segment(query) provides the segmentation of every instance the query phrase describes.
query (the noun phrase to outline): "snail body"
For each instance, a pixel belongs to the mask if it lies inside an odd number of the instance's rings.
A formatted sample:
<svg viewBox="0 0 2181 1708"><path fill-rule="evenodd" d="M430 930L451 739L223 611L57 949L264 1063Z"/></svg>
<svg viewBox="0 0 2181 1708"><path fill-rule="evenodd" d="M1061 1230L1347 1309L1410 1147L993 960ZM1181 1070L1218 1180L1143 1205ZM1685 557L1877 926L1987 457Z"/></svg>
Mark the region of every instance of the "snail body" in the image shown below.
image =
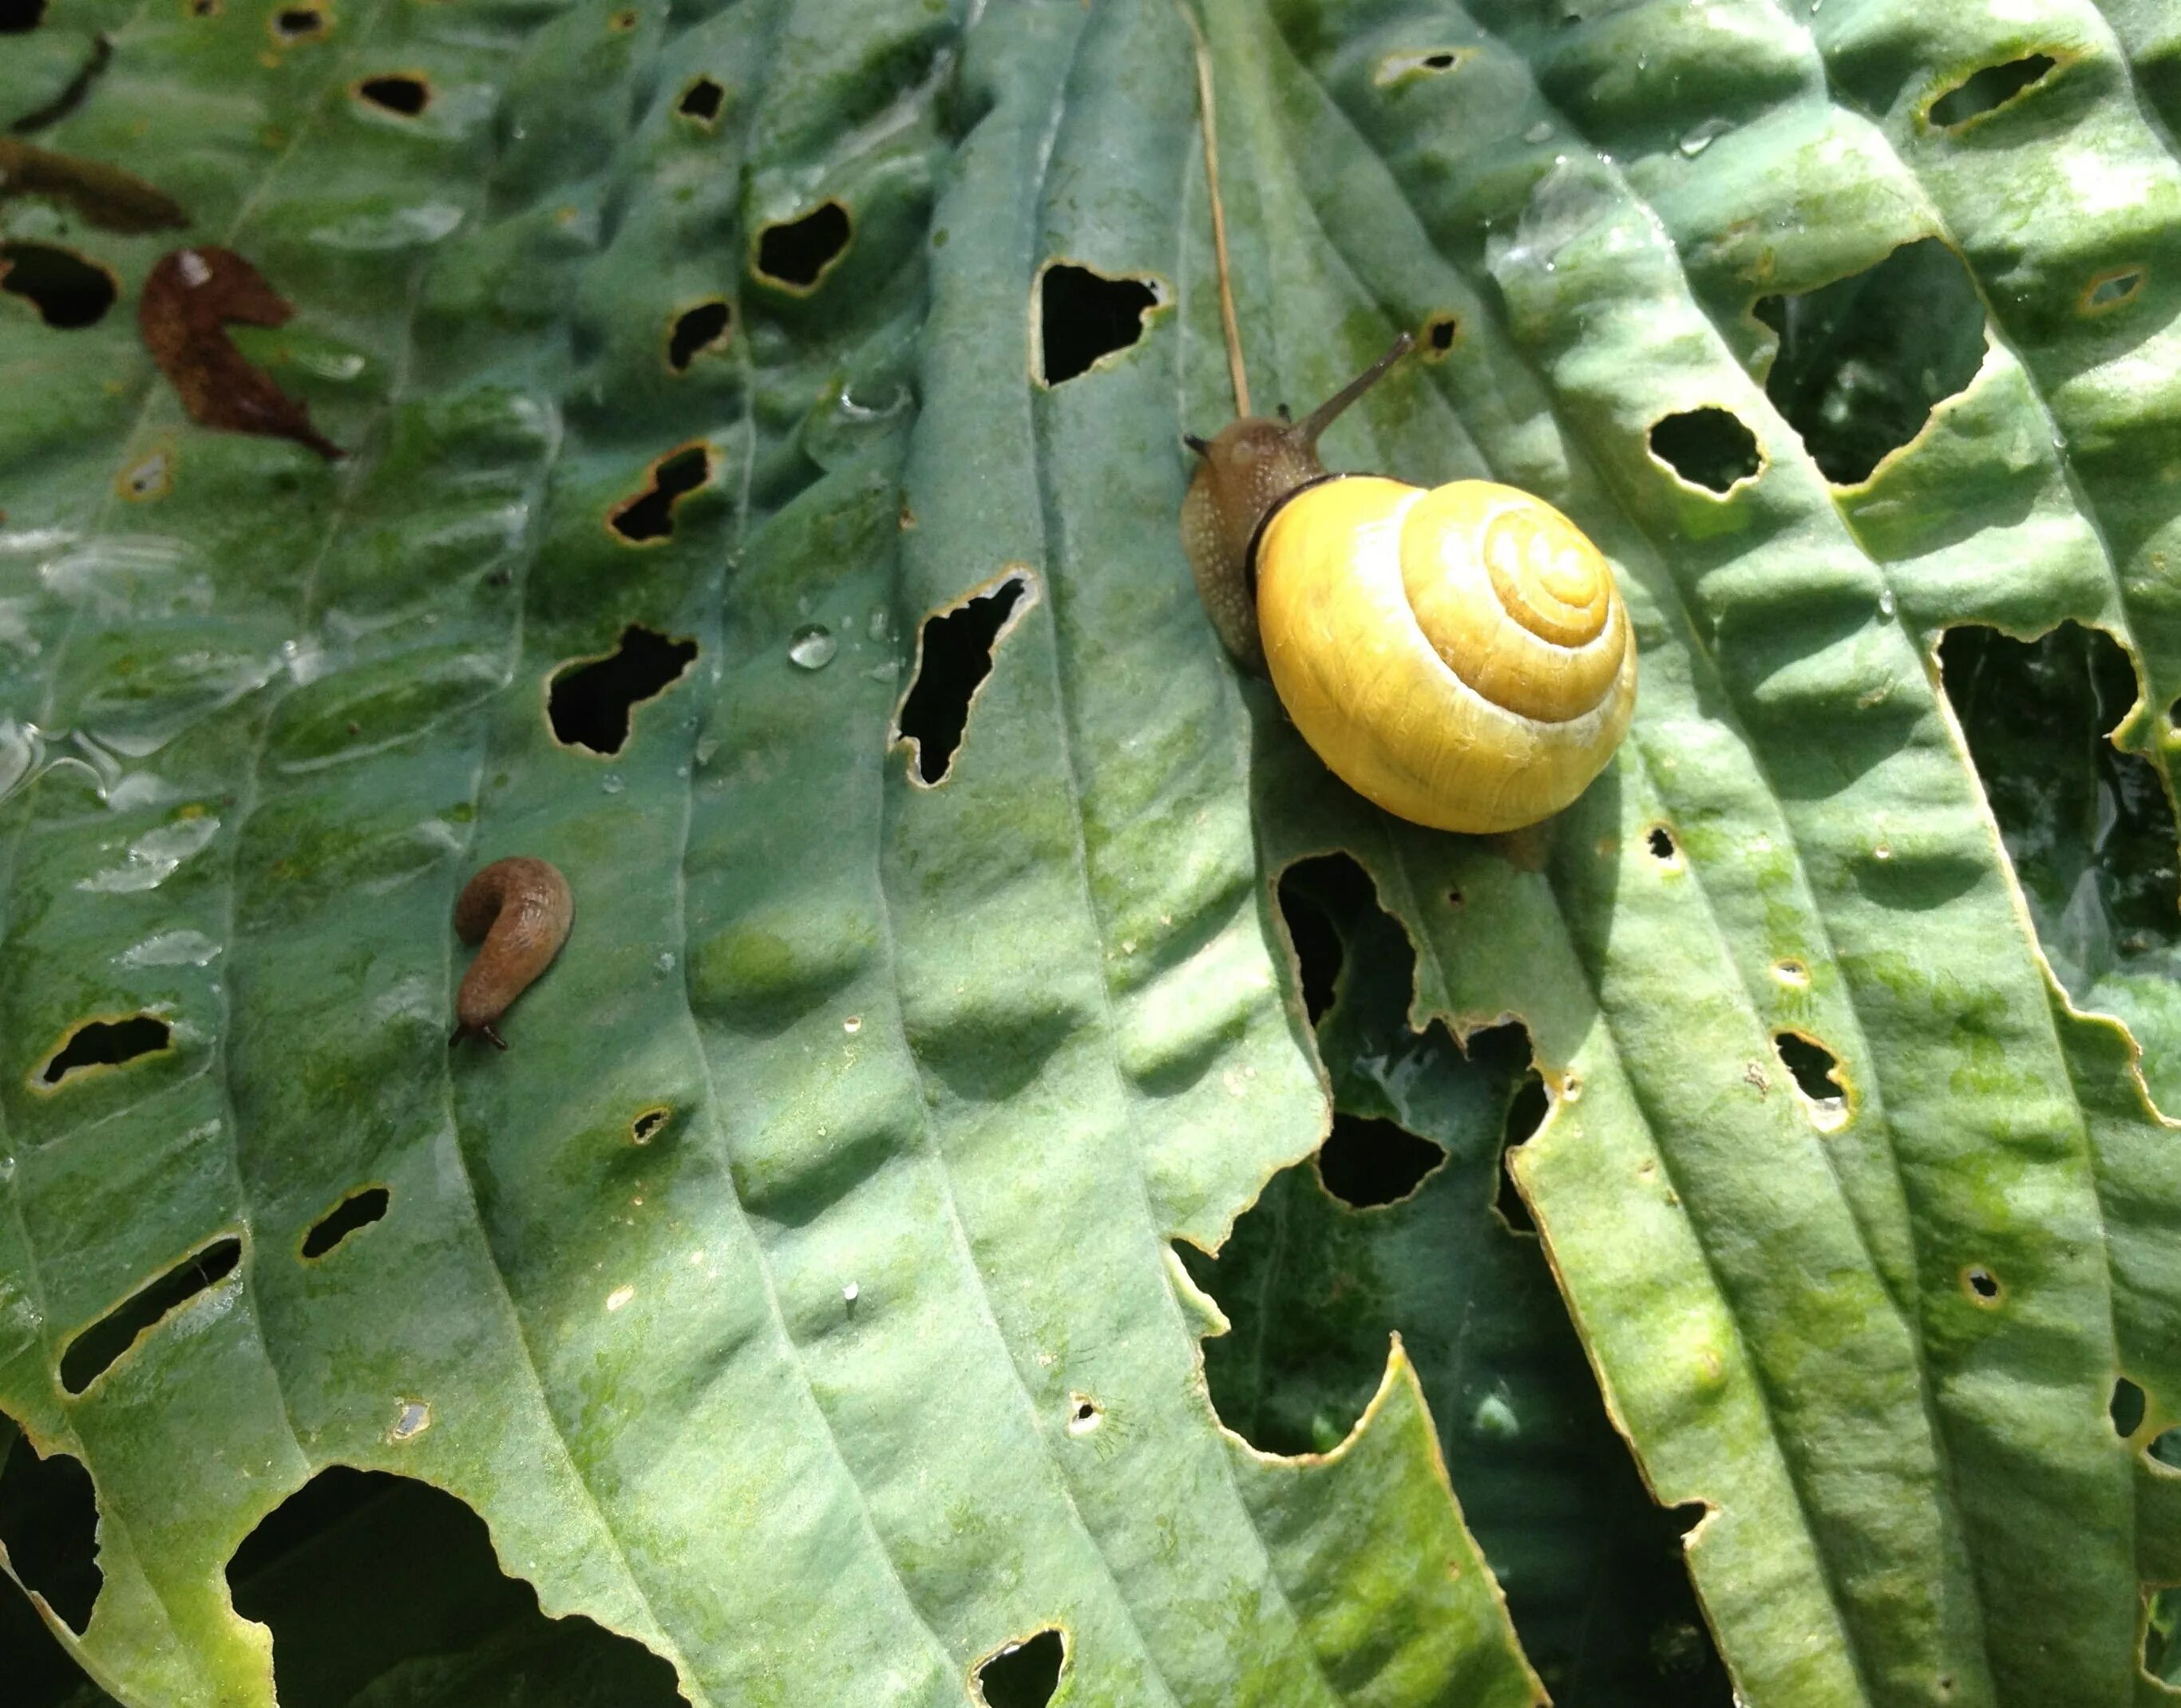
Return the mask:
<svg viewBox="0 0 2181 1708"><path fill-rule="evenodd" d="M565 942L572 922L572 895L564 876L549 862L516 856L492 862L474 874L461 890L454 910L455 929L463 941L483 945L461 980L456 996L457 1024L450 1044L467 1036L479 1036L502 1050L508 1048L497 1024L517 997L547 969Z"/></svg>
<svg viewBox="0 0 2181 1708"><path fill-rule="evenodd" d="M1427 490L1378 476L1329 476L1315 453L1318 434L1411 346L1405 333L1378 363L1305 420L1243 418L1212 441L1190 440L1201 460L1183 510L1183 537L1206 611L1237 661L1267 675L1301 735L1337 776L1389 812L1433 828L1475 833L1510 830L1538 822L1571 802L1604 768L1626 733L1634 707L1637 658L1627 614L1603 555L1560 511L1532 495L1489 481L1459 481Z"/></svg>

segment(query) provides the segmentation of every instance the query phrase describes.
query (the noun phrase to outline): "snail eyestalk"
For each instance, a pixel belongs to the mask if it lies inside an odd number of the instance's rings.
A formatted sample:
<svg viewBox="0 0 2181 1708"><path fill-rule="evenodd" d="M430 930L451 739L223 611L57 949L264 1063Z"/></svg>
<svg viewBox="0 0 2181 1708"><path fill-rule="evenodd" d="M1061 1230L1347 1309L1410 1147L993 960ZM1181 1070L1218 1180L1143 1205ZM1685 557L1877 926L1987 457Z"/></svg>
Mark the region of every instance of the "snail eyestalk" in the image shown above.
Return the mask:
<svg viewBox="0 0 2181 1708"><path fill-rule="evenodd" d="M1306 417L1295 429L1304 443L1314 447L1322 433L1349 407L1383 377L1398 361L1415 348L1415 339L1405 330L1372 366Z"/></svg>

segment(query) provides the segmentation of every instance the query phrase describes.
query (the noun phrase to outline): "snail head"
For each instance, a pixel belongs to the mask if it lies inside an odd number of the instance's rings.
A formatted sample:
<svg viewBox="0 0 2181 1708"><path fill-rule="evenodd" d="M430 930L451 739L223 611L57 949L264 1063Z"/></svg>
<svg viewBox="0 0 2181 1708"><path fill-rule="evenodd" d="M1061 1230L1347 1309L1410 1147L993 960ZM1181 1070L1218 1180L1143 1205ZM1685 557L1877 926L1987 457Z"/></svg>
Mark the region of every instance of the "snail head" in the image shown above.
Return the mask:
<svg viewBox="0 0 2181 1708"><path fill-rule="evenodd" d="M1339 416L1414 347L1414 337L1404 331L1378 361L1300 421L1291 419L1284 405L1276 417L1249 416L1232 421L1209 441L1188 434L1184 441L1199 458L1181 515L1184 543L1202 601L1224 644L1244 666L1262 675L1266 669L1255 610L1255 546L1265 523L1279 506L1295 493L1330 477L1317 454L1318 438Z"/></svg>

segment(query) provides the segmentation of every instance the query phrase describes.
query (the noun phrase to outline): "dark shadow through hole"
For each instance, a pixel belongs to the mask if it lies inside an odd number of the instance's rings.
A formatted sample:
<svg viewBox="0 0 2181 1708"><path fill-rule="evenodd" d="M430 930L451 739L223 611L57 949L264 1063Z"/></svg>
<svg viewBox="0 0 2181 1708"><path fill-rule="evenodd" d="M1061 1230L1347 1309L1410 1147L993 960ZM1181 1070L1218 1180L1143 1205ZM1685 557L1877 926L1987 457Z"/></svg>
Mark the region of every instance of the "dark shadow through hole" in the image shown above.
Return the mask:
<svg viewBox="0 0 2181 1708"><path fill-rule="evenodd" d="M723 107L724 87L710 76L700 76L688 85L677 102L677 112L708 126L717 119Z"/></svg>
<svg viewBox="0 0 2181 1708"><path fill-rule="evenodd" d="M1296 862L1281 873L1277 890L1279 910L1296 957L1300 988L1308 1020L1314 1027L1333 1006L1344 956L1341 939L1320 894L1326 891L1338 896L1344 908L1354 906L1359 891L1364 902L1375 902L1369 879L1352 859L1333 854Z"/></svg>
<svg viewBox="0 0 2181 1708"><path fill-rule="evenodd" d="M675 529L675 508L682 499L709 484L713 471L709 448L699 445L673 454L657 464L652 473L652 483L645 492L618 506L610 515L610 526L624 538L635 543L671 537Z"/></svg>
<svg viewBox="0 0 2181 1708"><path fill-rule="evenodd" d="M390 74L366 79L356 85L356 95L366 102L402 117L417 117L423 113L429 102L429 88L420 78L406 74Z"/></svg>
<svg viewBox="0 0 2181 1708"><path fill-rule="evenodd" d="M28 1588L42 1597L58 1617L80 1636L87 1628L103 1577L97 1559L98 1514L93 1480L80 1459L62 1452L41 1459L28 1438L17 1433L0 1468L0 1545L4 1545L15 1573ZM16 1657L11 1652L7 1660L12 1673Z"/></svg>
<svg viewBox="0 0 2181 1708"><path fill-rule="evenodd" d="M1836 1101L1845 1097L1845 1088L1835 1076L1839 1060L1824 1046L1802 1034L1784 1030L1775 1034L1773 1042L1782 1062L1792 1076L1803 1094L1814 1102Z"/></svg>
<svg viewBox="0 0 2181 1708"><path fill-rule="evenodd" d="M1971 1265L1963 1271L1963 1281L1966 1287L1979 1300L1989 1303L1996 1301L2002 1294L2002 1286L1996 1276L1987 1268L1982 1265Z"/></svg>
<svg viewBox="0 0 2181 1708"><path fill-rule="evenodd" d="M563 1708L665 1708L682 1701L670 1663L582 1616L547 1619L530 1585L503 1573L483 1520L456 1497L408 1478L338 1467L323 1470L260 1523L229 1559L226 1573L235 1612L271 1628L276 1690L281 1708L345 1708L359 1700L551 1702Z"/></svg>
<svg viewBox="0 0 2181 1708"><path fill-rule="evenodd" d="M284 8L276 13L273 20L273 30L278 37L284 41L294 41L324 34L328 26L323 12L315 8L295 7Z"/></svg>
<svg viewBox="0 0 2181 1708"><path fill-rule="evenodd" d="M918 674L903 702L897 729L897 737L913 746L914 774L926 785L936 785L945 779L963 739L972 699L991 670L993 649L1002 630L1026 590L1025 580L1017 574L947 611L927 619L922 627Z"/></svg>
<svg viewBox="0 0 2181 1708"><path fill-rule="evenodd" d="M227 1236L184 1259L75 1337L63 1354L59 1370L63 1388L71 1395L81 1395L139 1340L178 1309L235 1273L242 1258L240 1239Z"/></svg>
<svg viewBox="0 0 2181 1708"><path fill-rule="evenodd" d="M1057 1690L1066 1656L1064 1641L1059 1630L1049 1628L1019 1643L1008 1644L980 1664L976 1672L977 1700L987 1708L1044 1708Z"/></svg>
<svg viewBox="0 0 2181 1708"><path fill-rule="evenodd" d="M732 313L724 299L702 302L682 311L676 319L670 339L669 365L676 372L686 372L698 353L724 346Z"/></svg>
<svg viewBox="0 0 2181 1708"><path fill-rule="evenodd" d="M1102 357L1132 346L1143 335L1146 315L1162 301L1162 295L1154 285L1133 278L1110 278L1083 267L1056 262L1047 267L1039 278L1039 377L1046 386L1057 386L1085 372Z"/></svg>
<svg viewBox="0 0 2181 1708"><path fill-rule="evenodd" d="M1651 856L1661 862L1671 862L1677 857L1678 850L1670 829L1664 825L1655 825L1648 832L1647 843Z"/></svg>
<svg viewBox="0 0 2181 1708"><path fill-rule="evenodd" d="M0 243L0 289L30 302L47 327L67 330L86 328L101 320L115 302L118 290L112 277L102 268L64 249L41 243Z"/></svg>
<svg viewBox="0 0 2181 1708"><path fill-rule="evenodd" d="M1452 348L1458 331L1458 320L1455 317L1444 316L1431 320L1427 325L1425 341L1429 350L1443 355Z"/></svg>
<svg viewBox="0 0 2181 1708"><path fill-rule="evenodd" d="M631 1126L631 1142L639 1145L647 1144L671 1117L671 1110L663 1106L641 1111L632 1121Z"/></svg>
<svg viewBox="0 0 2181 1708"><path fill-rule="evenodd" d="M1778 337L1778 350L1765 382L1767 394L1796 431L1828 481L1852 485L1867 479L1884 456L1914 438L1937 404L1966 388L1982 365L1986 319L1974 287L1959 258L1935 237L1902 245L1870 268L1811 292L1759 298L1752 312Z"/></svg>
<svg viewBox="0 0 2181 1708"><path fill-rule="evenodd" d="M2126 1376L2117 1379L2109 1404L2109 1416L2116 1434L2124 1440L2134 1435L2142 1424L2146 1413L2146 1397L2140 1386Z"/></svg>
<svg viewBox="0 0 2181 1708"><path fill-rule="evenodd" d="M308 1231L300 1250L304 1259L316 1259L332 1251L351 1235L384 1217L390 1204L390 1193L384 1187L370 1187L352 1193Z"/></svg>
<svg viewBox="0 0 2181 1708"><path fill-rule="evenodd" d="M760 234L756 264L757 272L769 279L793 289L806 290L814 286L824 272L846 250L852 228L845 209L837 201L829 201L798 219L767 226Z"/></svg>
<svg viewBox="0 0 2181 1708"><path fill-rule="evenodd" d="M602 756L619 753L629 737L632 708L662 693L681 678L698 653L698 644L693 640L671 638L641 625L631 625L623 631L615 651L602 658L562 665L553 675L548 695L548 716L555 737L564 745L582 747Z"/></svg>
<svg viewBox="0 0 2181 1708"><path fill-rule="evenodd" d="M1328 1191L1355 1209L1391 1204L1412 1194L1431 1172L1448 1160L1444 1146L1415 1135L1390 1120L1335 1113L1330 1133L1318 1154L1318 1171Z"/></svg>
<svg viewBox="0 0 2181 1708"><path fill-rule="evenodd" d="M0 0L0 34L22 34L35 29L42 20L49 0Z"/></svg>
<svg viewBox="0 0 2181 1708"><path fill-rule="evenodd" d="M1654 455L1670 466L1683 481L1719 494L1727 493L1737 482L1757 474L1763 464L1755 435L1738 417L1725 408L1709 406L1666 416L1652 427L1648 440Z"/></svg>
<svg viewBox="0 0 2181 1708"><path fill-rule="evenodd" d="M79 1027L43 1067L38 1077L43 1085L55 1086L73 1072L101 1066L116 1066L171 1047L172 1028L168 1023L151 1015L139 1015L119 1021L91 1021Z"/></svg>
<svg viewBox="0 0 2181 1708"><path fill-rule="evenodd" d="M1515 1181L1511 1165L1513 1151L1535 1136L1551 1110L1551 1098L1541 1074L1533 1065L1527 1066L1510 1097L1504 1122L1494 1209L1511 1231L1535 1234L1535 1221ZM1509 1043L1500 1048L1529 1055L1527 1034L1519 1025L1494 1029L1512 1034ZM1470 1054L1476 1057L1486 1047L1488 1034L1478 1033L1470 1039Z"/></svg>
<svg viewBox="0 0 2181 1708"><path fill-rule="evenodd" d="M1943 683L2046 959L2073 1002L2117 1017L2143 1033L2161 1025L2181 962L2181 869L2173 807L2150 759L2119 750L2110 739L2138 699L2137 670L2125 648L2105 631L2068 622L2029 642L1979 626L1953 627L1941 637L1938 653ZM2140 1061L2154 1100L2168 1113L2181 1109L2181 1060L2154 1048Z"/></svg>
<svg viewBox="0 0 2181 1708"><path fill-rule="evenodd" d="M1930 110L1930 121L1943 128L1952 128L2003 104L2041 80L2057 64L2054 57L2036 52L2023 58L1982 69L1934 102Z"/></svg>

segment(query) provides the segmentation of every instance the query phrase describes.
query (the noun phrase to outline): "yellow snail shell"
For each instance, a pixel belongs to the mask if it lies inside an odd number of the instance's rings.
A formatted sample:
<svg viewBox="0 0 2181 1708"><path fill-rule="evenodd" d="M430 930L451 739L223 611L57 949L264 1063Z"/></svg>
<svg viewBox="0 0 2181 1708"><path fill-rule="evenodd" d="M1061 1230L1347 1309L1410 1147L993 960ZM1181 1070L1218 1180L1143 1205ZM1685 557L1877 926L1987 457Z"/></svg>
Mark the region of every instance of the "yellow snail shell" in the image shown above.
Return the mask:
<svg viewBox="0 0 2181 1708"><path fill-rule="evenodd" d="M1303 421L1244 416L1210 441L1187 438L1200 460L1182 510L1182 538L1206 611L1229 651L1246 669L1267 670L1296 728L1336 775L1389 812L1435 829L1487 834L1532 825L1570 804L1608 763L1632 718L1638 664L1630 623L1608 562L1566 516L1538 498L1495 482L1462 480L1427 490L1378 476L1328 477L1316 453L1318 435L1413 345L1405 333L1377 363Z"/></svg>
<svg viewBox="0 0 2181 1708"><path fill-rule="evenodd" d="M1267 521L1257 551L1258 625L1272 680L1297 728L1328 767L1360 793L1400 817L1443 829L1491 833L1532 824L1570 804L1593 779L1624 737L1633 710L1637 661L1626 610L1602 554L1557 509L1512 487L1466 480L1427 490L1367 475L1335 479L1297 493Z"/></svg>

